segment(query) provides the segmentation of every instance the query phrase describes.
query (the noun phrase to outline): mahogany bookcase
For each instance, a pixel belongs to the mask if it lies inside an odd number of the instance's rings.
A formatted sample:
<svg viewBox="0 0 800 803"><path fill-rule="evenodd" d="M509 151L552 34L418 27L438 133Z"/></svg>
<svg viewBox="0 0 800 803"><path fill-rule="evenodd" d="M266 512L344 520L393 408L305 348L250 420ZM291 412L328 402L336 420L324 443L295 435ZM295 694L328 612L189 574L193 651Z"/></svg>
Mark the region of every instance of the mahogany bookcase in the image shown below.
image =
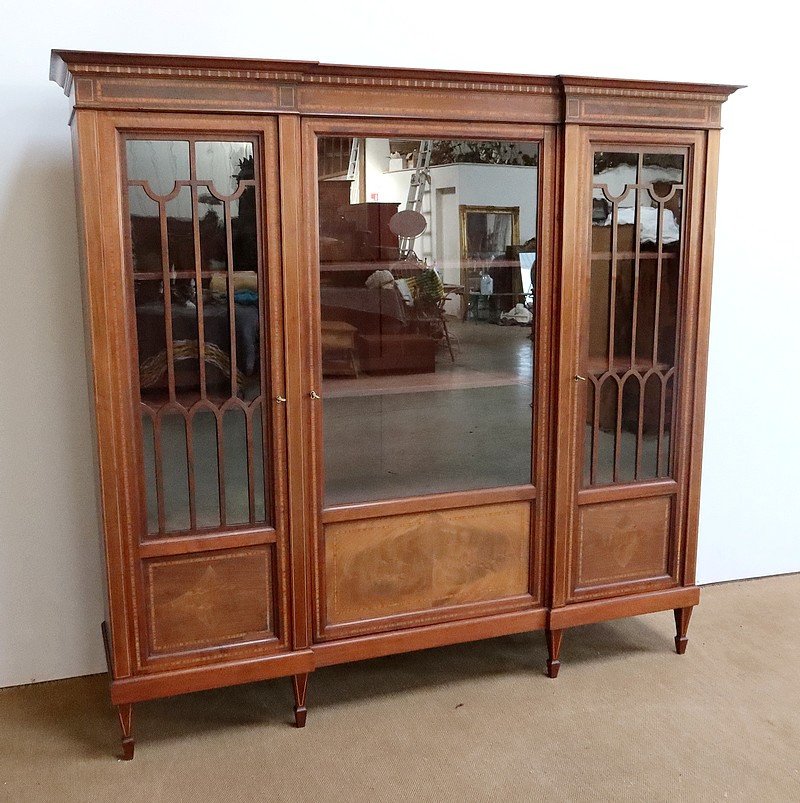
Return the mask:
<svg viewBox="0 0 800 803"><path fill-rule="evenodd" d="M50 75L69 96L83 263L85 314L107 579L106 645L112 701L119 711L124 759L133 757L132 705L137 701L282 676L293 678L296 725L305 725L308 676L319 666L538 629L546 631L549 677L557 677L562 634L576 625L659 611L675 611L677 652L685 652L690 614L699 600L695 569L721 104L737 86L339 66L321 63L53 51ZM498 299L516 297L534 316L528 329L460 318L468 289L458 277L489 273ZM393 224L400 221L424 220L421 234Z"/></svg>

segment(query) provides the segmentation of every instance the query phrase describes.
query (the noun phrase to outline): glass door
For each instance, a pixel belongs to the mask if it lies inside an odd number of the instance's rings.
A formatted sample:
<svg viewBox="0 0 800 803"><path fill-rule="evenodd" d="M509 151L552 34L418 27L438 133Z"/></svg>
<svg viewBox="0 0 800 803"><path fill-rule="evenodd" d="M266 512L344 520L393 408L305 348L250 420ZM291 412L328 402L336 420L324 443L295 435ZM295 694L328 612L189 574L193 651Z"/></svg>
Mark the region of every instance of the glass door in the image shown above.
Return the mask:
<svg viewBox="0 0 800 803"><path fill-rule="evenodd" d="M127 130L121 133L127 276L131 290L132 328L135 333L136 392L141 436L138 462L141 505L139 552L143 559L142 588L147 610L145 653L148 660L173 660L176 653L199 656L223 646L247 650L284 642L287 636L284 582L286 572L285 467L281 449L285 438L281 309L280 246L278 231L276 134L272 123L253 122L239 133L191 128L174 131Z"/></svg>
<svg viewBox="0 0 800 803"><path fill-rule="evenodd" d="M588 166L587 181L580 186L578 254L578 330L571 381L575 393L573 441L576 447L568 565L567 602L669 587L678 584L683 461L686 451L681 401L688 366L682 363L687 336L683 312L691 285L691 197L693 186L695 135L631 133L615 142L591 131L584 134L581 149Z"/></svg>
<svg viewBox="0 0 800 803"><path fill-rule="evenodd" d="M392 135L376 127L347 135L307 125L306 145L316 165L317 224L313 284L316 301L313 313L318 468L322 479L320 495L317 637L334 637L453 617L455 608L479 613L533 603L533 563L535 438L543 436L536 418L541 269L548 270L549 243L542 244L543 139L477 137L405 128Z"/></svg>

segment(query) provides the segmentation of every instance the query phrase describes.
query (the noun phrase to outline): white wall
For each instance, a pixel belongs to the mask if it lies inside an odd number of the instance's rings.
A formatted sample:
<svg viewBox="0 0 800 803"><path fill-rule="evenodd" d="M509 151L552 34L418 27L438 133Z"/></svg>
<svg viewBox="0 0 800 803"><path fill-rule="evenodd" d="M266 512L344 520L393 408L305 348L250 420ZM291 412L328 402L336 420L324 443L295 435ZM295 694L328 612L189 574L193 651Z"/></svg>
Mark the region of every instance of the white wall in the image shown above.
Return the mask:
<svg viewBox="0 0 800 803"><path fill-rule="evenodd" d="M294 3L125 0L5 3L2 16L4 36L0 69L0 394L0 686L103 670L100 637L102 568L95 511L80 306L78 263L66 99L47 78L50 47L305 59L353 63L745 83L750 85L726 103L721 171L698 579L702 582L800 570L800 528L794 505L800 448L800 323L800 269L797 242L796 140L790 118L796 119L797 46L795 25L782 18L786 4L768 0L746 10L721 3L673 2L603 7L594 2L542 4L513 0L480 13L459 13L451 3L430 3L399 17L396 5L348 0ZM424 35L411 34L411 26L423 25Z"/></svg>

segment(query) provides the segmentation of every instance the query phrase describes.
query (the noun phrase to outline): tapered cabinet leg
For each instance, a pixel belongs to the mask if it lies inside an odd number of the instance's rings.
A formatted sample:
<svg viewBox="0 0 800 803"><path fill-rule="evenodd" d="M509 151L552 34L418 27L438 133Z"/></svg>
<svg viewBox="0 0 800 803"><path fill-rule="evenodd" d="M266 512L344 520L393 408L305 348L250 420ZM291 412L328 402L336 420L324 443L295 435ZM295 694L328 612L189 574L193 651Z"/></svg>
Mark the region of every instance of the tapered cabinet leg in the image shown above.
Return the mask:
<svg viewBox="0 0 800 803"><path fill-rule="evenodd" d="M688 642L687 633L690 619L693 611L693 606L674 609L674 614L676 626L676 631L675 642L676 652L681 655L685 653Z"/></svg>
<svg viewBox="0 0 800 803"><path fill-rule="evenodd" d="M292 676L292 681L295 699L294 714L295 712L295 723L297 728L301 728L305 727L307 714L306 704L305 706L308 680L308 673Z"/></svg>
<svg viewBox="0 0 800 803"><path fill-rule="evenodd" d="M551 678L557 678L560 667L560 662L559 658L563 634L563 629L554 630L546 629L546 637L549 656L547 662L547 675Z"/></svg>
<svg viewBox="0 0 800 803"><path fill-rule="evenodd" d="M122 735L121 743L122 747L122 760L128 761L133 759L135 742L133 736L132 724L133 722L133 708L132 704L124 704L116 706Z"/></svg>

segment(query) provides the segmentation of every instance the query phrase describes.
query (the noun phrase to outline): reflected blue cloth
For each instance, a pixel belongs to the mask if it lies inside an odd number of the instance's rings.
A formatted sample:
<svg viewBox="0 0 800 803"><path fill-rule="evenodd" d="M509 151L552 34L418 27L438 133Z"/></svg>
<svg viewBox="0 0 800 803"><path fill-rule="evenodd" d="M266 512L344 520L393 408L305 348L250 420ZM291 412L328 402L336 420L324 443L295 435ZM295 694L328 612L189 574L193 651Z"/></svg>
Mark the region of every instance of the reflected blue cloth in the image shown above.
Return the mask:
<svg viewBox="0 0 800 803"><path fill-rule="evenodd" d="M240 304L253 305L257 304L258 299L258 295L256 292L249 290L235 291L234 298L235 302Z"/></svg>

